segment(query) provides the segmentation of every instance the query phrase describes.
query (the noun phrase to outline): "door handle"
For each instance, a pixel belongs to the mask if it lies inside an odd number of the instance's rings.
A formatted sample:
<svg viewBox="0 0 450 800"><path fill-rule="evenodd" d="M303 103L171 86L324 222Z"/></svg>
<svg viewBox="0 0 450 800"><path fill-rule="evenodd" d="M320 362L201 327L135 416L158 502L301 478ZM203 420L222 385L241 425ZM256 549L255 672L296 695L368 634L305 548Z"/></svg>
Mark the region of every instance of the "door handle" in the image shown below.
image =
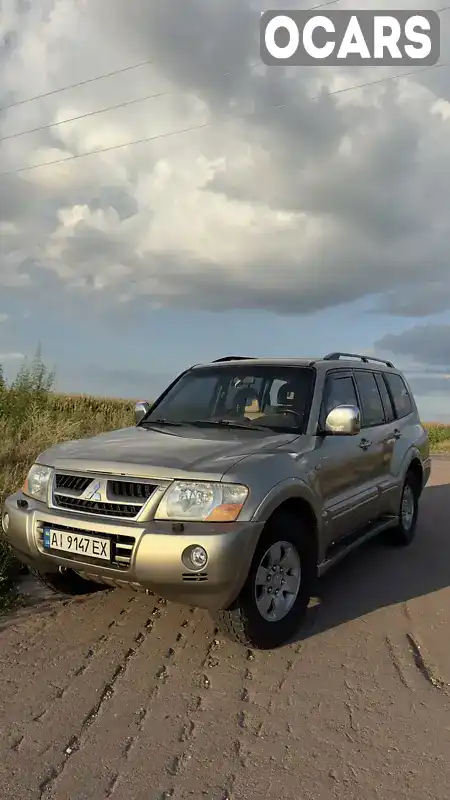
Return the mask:
<svg viewBox="0 0 450 800"><path fill-rule="evenodd" d="M395 429L393 432L393 438L397 440L401 437L401 433L399 429Z"/></svg>
<svg viewBox="0 0 450 800"><path fill-rule="evenodd" d="M363 450L367 450L372 444L372 442L364 438L360 441L359 447Z"/></svg>

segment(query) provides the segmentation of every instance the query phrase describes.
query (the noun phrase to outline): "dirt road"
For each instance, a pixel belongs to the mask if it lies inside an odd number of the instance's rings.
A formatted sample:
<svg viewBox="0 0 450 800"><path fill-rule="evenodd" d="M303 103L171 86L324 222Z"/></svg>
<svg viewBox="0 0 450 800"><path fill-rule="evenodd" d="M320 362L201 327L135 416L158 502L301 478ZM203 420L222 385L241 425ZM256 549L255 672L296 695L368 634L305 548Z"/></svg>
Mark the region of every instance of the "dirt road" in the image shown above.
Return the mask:
<svg viewBox="0 0 450 800"><path fill-rule="evenodd" d="M217 637L212 623L204 612L162 603L155 598L115 591L40 608L11 619L0 628L0 795L3 800L185 800L261 800L448 800L450 796L450 532L450 460L435 460L431 483L424 493L417 541L409 550L393 551L373 542L323 581L320 603L311 609L309 625L297 642L275 653L251 653Z"/></svg>

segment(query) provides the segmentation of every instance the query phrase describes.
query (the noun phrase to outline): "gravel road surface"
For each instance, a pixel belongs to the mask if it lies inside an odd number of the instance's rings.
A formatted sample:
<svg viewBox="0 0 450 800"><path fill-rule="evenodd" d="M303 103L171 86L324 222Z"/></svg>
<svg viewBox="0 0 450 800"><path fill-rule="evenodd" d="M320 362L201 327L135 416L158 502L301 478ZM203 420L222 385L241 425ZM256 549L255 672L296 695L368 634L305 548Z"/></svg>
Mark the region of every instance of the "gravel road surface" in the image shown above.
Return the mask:
<svg viewBox="0 0 450 800"><path fill-rule="evenodd" d="M374 541L321 581L321 596L311 608L306 628L294 644L272 653L249 652L219 637L206 613L118 590L70 601L54 599L0 621L0 797L4 800L204 800L448 800L450 796L450 460L434 459L431 481L423 496L417 540L409 549L392 551Z"/></svg>

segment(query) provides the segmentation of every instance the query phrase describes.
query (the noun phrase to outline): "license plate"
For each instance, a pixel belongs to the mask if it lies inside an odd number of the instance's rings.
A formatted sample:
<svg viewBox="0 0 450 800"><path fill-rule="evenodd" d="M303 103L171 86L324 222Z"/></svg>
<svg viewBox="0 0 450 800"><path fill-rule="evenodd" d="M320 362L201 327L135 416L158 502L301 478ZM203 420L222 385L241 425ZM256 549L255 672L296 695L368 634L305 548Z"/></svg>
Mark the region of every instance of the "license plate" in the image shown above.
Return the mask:
<svg viewBox="0 0 450 800"><path fill-rule="evenodd" d="M46 549L58 550L62 551L104 560L110 560L111 556L111 544L109 539L76 533L52 529L45 526L43 533L43 542Z"/></svg>

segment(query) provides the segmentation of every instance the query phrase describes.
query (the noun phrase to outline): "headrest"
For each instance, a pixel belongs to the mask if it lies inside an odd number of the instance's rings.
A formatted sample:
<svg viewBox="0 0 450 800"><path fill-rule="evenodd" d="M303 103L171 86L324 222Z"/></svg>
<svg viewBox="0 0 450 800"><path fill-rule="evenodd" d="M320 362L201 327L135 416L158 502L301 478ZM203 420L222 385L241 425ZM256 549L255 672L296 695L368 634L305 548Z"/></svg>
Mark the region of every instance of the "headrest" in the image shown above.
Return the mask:
<svg viewBox="0 0 450 800"><path fill-rule="evenodd" d="M292 383L289 382L280 387L277 396L277 403L281 405L291 405L295 402L296 386Z"/></svg>
<svg viewBox="0 0 450 800"><path fill-rule="evenodd" d="M244 387L237 392L234 399L233 403L234 407L245 407L251 404L255 399L258 400L258 395L256 391L250 387Z"/></svg>

